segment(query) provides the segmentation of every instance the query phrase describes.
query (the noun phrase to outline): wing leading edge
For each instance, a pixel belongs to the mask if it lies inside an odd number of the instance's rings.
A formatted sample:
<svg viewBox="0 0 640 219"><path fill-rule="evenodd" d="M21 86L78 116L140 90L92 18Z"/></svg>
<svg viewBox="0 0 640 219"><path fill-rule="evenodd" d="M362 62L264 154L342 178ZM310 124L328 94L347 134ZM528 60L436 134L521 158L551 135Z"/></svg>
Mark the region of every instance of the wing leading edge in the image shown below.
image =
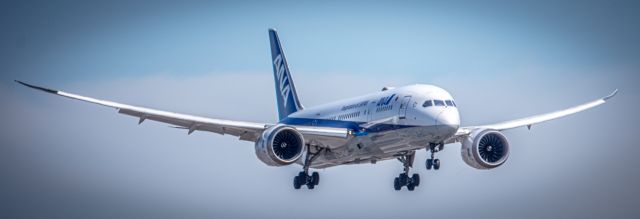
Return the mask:
<svg viewBox="0 0 640 219"><path fill-rule="evenodd" d="M466 136L474 130L479 129L488 129L499 130L499 131L527 126L529 129L532 125L559 118L573 114L598 106L605 103L610 99L614 97L618 92L617 88L609 95L599 99L579 105L565 109L543 114L528 117L520 119L511 120L493 124L477 126L461 127L455 135L451 139L450 143L455 142L462 136Z"/></svg>
<svg viewBox="0 0 640 219"><path fill-rule="evenodd" d="M171 124L183 129L187 129L189 134L195 131L207 131L222 134L227 134L239 137L240 140L243 140L255 142L263 130L273 125L273 124L238 121L226 120L209 118L165 111L135 106L83 96L75 94L34 85L15 80L18 83L31 88L49 93L69 98L92 103L117 109L119 113L132 116L139 118L138 125L147 120L151 120ZM345 129L316 127L295 126L303 135L311 137L328 137L345 138L349 136L349 131Z"/></svg>

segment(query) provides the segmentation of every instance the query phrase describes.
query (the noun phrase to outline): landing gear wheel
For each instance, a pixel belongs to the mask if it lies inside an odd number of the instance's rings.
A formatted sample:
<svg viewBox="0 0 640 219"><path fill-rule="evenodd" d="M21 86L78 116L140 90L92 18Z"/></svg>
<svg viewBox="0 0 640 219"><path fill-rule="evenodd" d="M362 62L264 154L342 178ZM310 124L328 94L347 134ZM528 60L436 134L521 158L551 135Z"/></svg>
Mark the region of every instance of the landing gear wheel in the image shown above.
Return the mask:
<svg viewBox="0 0 640 219"><path fill-rule="evenodd" d="M401 185L406 185L410 182L408 182L408 178L406 174L405 173L401 173L403 174L400 174L398 178L399 178L399 181Z"/></svg>
<svg viewBox="0 0 640 219"><path fill-rule="evenodd" d="M417 174L413 174L412 178L411 176L412 181L412 185L413 183L416 187L419 186L420 182L420 179L419 174L415 173Z"/></svg>
<svg viewBox="0 0 640 219"><path fill-rule="evenodd" d="M412 184L414 183L410 183L407 185L407 189L410 191L413 191L414 190L416 185Z"/></svg>
<svg viewBox="0 0 640 219"><path fill-rule="evenodd" d="M301 184L298 176L295 176L293 180L294 189L296 189L296 190L301 188Z"/></svg>
<svg viewBox="0 0 640 219"><path fill-rule="evenodd" d="M432 166L433 166L433 162L432 159L426 159L426 168L427 170L431 170Z"/></svg>
<svg viewBox="0 0 640 219"><path fill-rule="evenodd" d="M435 159L433 162L433 166L435 170L438 170L440 167L440 161L439 159Z"/></svg>
<svg viewBox="0 0 640 219"><path fill-rule="evenodd" d="M318 185L319 183L320 177L318 172L313 172L311 176L312 180L312 184L314 185Z"/></svg>
<svg viewBox="0 0 640 219"><path fill-rule="evenodd" d="M307 188L311 190L312 189L314 189L315 185L313 184L308 183L307 186Z"/></svg>
<svg viewBox="0 0 640 219"><path fill-rule="evenodd" d="M298 176L297 176L299 179L300 184L302 185L306 184L307 180L307 176L308 177L306 173L304 172L299 172Z"/></svg>
<svg viewBox="0 0 640 219"><path fill-rule="evenodd" d="M399 183L399 179L397 176L394 180L394 188L397 192L398 191L401 189L400 181Z"/></svg>

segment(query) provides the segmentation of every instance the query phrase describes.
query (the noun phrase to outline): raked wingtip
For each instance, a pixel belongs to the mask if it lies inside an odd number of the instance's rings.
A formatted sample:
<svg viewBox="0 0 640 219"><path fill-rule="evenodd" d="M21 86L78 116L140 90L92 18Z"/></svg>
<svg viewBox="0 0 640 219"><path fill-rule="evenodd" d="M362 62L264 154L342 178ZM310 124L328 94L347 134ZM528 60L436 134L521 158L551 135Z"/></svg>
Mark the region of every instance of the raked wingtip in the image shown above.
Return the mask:
<svg viewBox="0 0 640 219"><path fill-rule="evenodd" d="M618 89L615 90L609 95L603 98L603 100L607 101L608 100L612 98L618 93Z"/></svg>
<svg viewBox="0 0 640 219"><path fill-rule="evenodd" d="M14 80L15 82L25 86L31 88L39 90L50 93L57 94L58 92L59 91L47 88L34 85L23 82L18 80Z"/></svg>

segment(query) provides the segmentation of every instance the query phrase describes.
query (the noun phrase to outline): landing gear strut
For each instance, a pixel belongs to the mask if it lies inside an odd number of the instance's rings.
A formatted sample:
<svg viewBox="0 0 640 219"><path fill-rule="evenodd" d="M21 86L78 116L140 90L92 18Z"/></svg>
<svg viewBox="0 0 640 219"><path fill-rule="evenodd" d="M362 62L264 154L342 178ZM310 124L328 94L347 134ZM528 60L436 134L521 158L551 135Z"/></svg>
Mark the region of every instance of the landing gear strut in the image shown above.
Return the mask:
<svg viewBox="0 0 640 219"><path fill-rule="evenodd" d="M440 167L440 160L436 158L435 159L435 154L440 151L444 148L444 143L434 144L436 143L429 143L429 147L427 149L428 152L430 152L430 159L429 157L426 161L426 169L429 170L432 168L437 171Z"/></svg>
<svg viewBox="0 0 640 219"><path fill-rule="evenodd" d="M419 174L413 174L410 178L409 175L409 171L412 166L415 156L415 151L397 158L399 161L403 163L404 168L404 172L394 179L394 189L396 190L400 190L403 186L407 186L408 191L412 191L416 188L415 187L419 186L420 182Z"/></svg>
<svg viewBox="0 0 640 219"><path fill-rule="evenodd" d="M293 185L295 189L301 189L302 185L306 185L308 189L314 189L319 183L320 177L318 172L314 172L309 176L309 168L313 160L315 160L322 150L325 150L322 148L318 149L317 152L313 153L310 152L310 148L311 147L307 146L307 152L304 163L303 167L303 171L299 172L297 176L294 177L293 181Z"/></svg>

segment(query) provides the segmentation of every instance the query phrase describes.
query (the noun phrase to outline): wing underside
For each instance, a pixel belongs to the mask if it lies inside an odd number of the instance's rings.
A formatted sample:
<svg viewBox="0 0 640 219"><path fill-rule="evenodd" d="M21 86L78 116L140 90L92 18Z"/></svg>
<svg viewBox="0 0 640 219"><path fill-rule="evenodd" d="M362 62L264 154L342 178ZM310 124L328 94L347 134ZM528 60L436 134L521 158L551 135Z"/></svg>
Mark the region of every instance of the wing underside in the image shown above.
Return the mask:
<svg viewBox="0 0 640 219"><path fill-rule="evenodd" d="M274 125L272 124L217 119L171 112L142 107L135 106L104 100L79 95L29 84L16 80L16 82L31 88L60 96L92 103L117 109L119 113L139 118L138 123L140 124L146 120L152 120L173 125L177 128L186 129L190 135L193 131L206 131L224 135L225 134L236 136L241 140L251 141L255 142L264 129ZM316 138L347 138L349 135L349 130L338 128L310 127L304 126L295 126L305 137Z"/></svg>

